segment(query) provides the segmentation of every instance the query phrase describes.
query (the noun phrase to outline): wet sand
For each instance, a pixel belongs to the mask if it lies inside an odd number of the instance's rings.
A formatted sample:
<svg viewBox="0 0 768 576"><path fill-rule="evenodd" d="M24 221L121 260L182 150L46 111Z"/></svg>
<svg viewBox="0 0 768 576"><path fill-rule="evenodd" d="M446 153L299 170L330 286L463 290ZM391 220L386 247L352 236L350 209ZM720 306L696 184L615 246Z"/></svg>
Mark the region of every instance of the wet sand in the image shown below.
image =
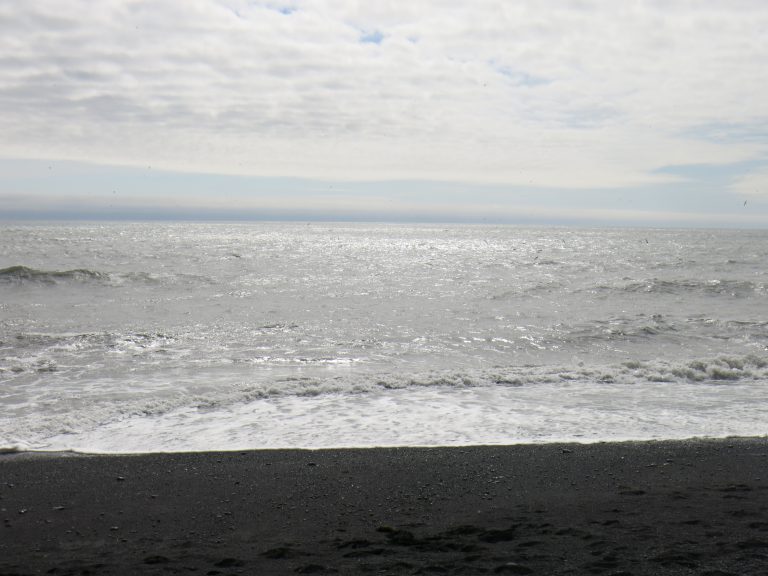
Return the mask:
<svg viewBox="0 0 768 576"><path fill-rule="evenodd" d="M715 576L768 574L768 438L691 441L454 448L413 448L305 451L295 450L114 456L0 455L0 574L257 574L527 574L684 575Z"/></svg>

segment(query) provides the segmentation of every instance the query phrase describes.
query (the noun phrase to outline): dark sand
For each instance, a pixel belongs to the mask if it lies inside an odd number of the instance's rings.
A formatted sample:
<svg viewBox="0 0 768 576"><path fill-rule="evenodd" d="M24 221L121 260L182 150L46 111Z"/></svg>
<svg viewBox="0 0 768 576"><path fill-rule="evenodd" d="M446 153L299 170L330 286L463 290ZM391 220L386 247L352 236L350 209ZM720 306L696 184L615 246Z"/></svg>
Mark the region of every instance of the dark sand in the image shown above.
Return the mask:
<svg viewBox="0 0 768 576"><path fill-rule="evenodd" d="M768 438L709 441L454 448L303 451L269 451L123 456L2 455L0 464L0 574L361 574L603 574L607 575L676 574L707 576L768 574Z"/></svg>

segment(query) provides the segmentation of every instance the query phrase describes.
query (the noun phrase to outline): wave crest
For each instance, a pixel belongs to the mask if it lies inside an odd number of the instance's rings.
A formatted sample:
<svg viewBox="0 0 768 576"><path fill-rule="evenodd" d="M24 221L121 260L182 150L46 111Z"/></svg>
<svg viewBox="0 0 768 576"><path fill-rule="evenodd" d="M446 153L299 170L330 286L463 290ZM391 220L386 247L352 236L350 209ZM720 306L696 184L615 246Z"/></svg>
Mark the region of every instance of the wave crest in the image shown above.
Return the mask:
<svg viewBox="0 0 768 576"><path fill-rule="evenodd" d="M76 269L61 271L49 271L36 269L21 265L0 269L0 281L8 283L20 283L31 282L43 284L55 284L59 282L66 281L84 282L85 281L98 281L108 279L110 275L103 273L87 269Z"/></svg>
<svg viewBox="0 0 768 576"><path fill-rule="evenodd" d="M620 291L631 293L664 294L676 294L697 293L715 296L725 296L744 297L756 294L762 294L765 290L765 285L748 281L726 280L717 279L707 280L682 279L676 280L663 280L655 278L648 280L630 283L620 288Z"/></svg>

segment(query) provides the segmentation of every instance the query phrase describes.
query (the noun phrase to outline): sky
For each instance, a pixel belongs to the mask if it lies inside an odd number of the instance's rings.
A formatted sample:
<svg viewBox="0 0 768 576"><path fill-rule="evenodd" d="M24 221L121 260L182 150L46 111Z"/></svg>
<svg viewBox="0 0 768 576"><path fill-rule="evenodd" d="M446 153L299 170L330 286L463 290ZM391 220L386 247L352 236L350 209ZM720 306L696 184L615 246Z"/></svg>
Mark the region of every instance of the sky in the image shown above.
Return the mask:
<svg viewBox="0 0 768 576"><path fill-rule="evenodd" d="M0 0L0 221L50 218L372 220L768 228L768 3L763 0L583 0L455 1L246 0Z"/></svg>

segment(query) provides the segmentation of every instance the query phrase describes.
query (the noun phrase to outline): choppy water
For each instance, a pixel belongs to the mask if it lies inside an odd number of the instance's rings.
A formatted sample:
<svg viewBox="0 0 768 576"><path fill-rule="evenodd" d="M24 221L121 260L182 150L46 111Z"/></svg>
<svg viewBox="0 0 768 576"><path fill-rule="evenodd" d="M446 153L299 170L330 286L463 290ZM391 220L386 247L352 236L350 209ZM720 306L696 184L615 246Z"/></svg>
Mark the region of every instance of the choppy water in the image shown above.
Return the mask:
<svg viewBox="0 0 768 576"><path fill-rule="evenodd" d="M0 226L0 446L113 452L335 446L465 444L768 434L768 231L582 230L476 226L251 223L235 224L137 224Z"/></svg>

